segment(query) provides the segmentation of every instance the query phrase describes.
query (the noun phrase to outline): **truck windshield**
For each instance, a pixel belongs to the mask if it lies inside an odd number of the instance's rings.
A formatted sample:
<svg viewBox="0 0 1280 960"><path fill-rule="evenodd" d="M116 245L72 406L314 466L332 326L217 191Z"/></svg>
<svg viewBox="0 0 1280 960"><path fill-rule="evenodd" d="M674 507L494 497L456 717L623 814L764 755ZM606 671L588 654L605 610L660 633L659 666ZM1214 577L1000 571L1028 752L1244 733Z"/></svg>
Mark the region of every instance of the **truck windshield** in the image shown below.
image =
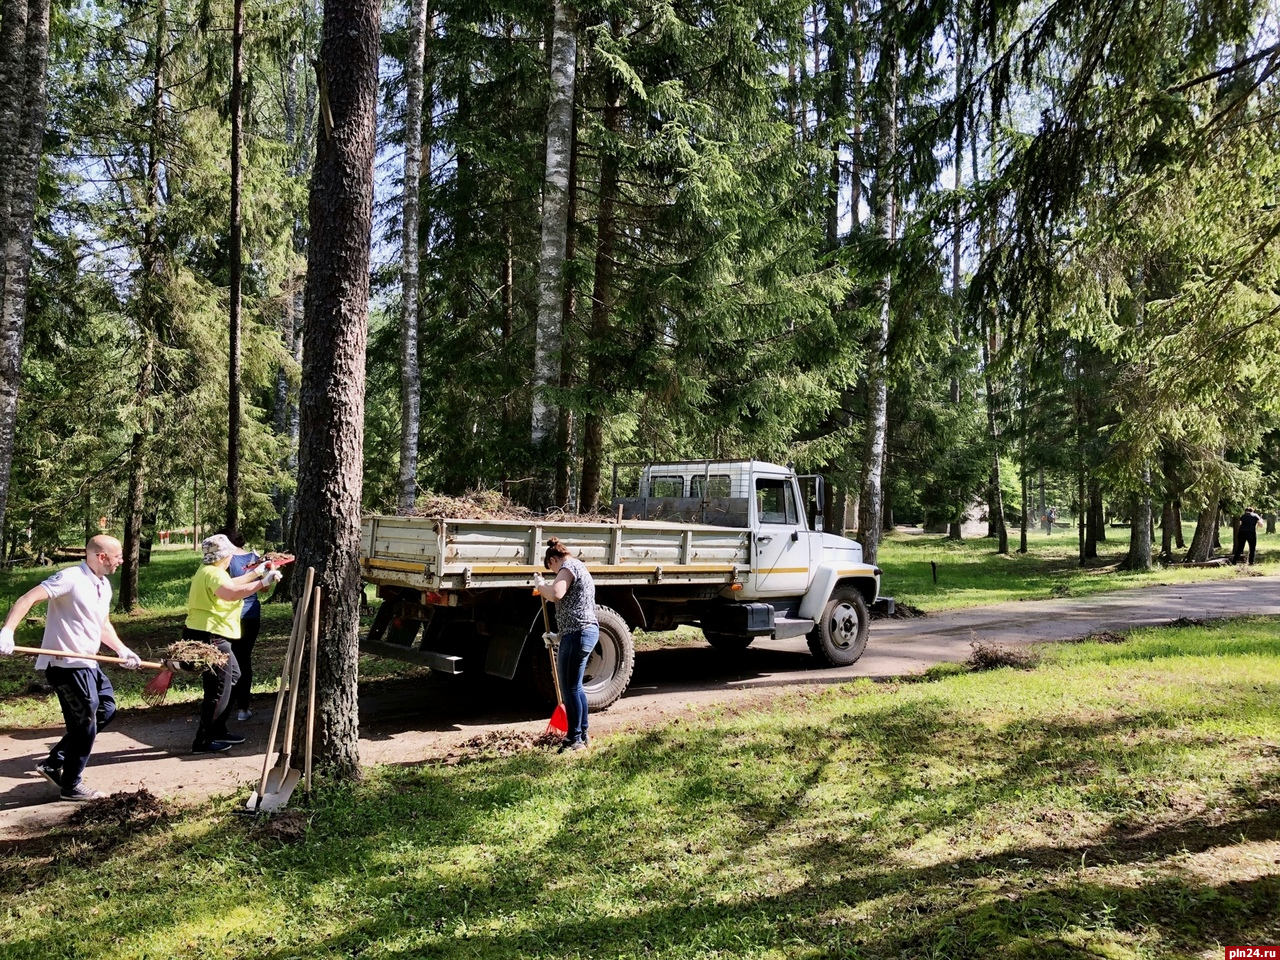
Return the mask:
<svg viewBox="0 0 1280 960"><path fill-rule="evenodd" d="M783 524L794 525L798 524L798 514L793 485L787 478L757 478L755 482L757 513L760 524Z"/></svg>

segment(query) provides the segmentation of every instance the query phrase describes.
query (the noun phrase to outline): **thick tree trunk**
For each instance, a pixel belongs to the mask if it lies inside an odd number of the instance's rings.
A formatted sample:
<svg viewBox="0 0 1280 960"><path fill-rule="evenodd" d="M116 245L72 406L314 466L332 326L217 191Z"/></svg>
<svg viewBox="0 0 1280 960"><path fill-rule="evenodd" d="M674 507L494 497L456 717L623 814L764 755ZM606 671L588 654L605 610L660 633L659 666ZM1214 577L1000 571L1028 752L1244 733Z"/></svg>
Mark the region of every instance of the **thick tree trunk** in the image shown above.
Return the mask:
<svg viewBox="0 0 1280 960"><path fill-rule="evenodd" d="M1179 550L1183 549L1185 545L1182 525L1181 504L1180 499L1175 499L1173 503L1174 517L1174 529L1175 545Z"/></svg>
<svg viewBox="0 0 1280 960"><path fill-rule="evenodd" d="M1097 557L1097 543L1100 538L1101 520L1101 492L1098 480L1090 479L1088 485L1087 517L1084 548L1084 555L1086 559L1093 559Z"/></svg>
<svg viewBox="0 0 1280 960"><path fill-rule="evenodd" d="M1173 501L1165 500L1163 507L1161 524L1162 536L1160 555L1161 559L1166 560L1172 558L1173 544L1173 534L1174 516Z"/></svg>
<svg viewBox="0 0 1280 960"><path fill-rule="evenodd" d="M538 278L539 293L535 337L532 407L532 442L539 447L557 434L557 413L548 396L548 391L560 382L559 358L563 328L563 277L567 240L571 142L573 135L573 111L576 65L576 27L572 12L563 0L555 0L550 65L551 93L548 108L545 170L542 203L542 236Z"/></svg>
<svg viewBox="0 0 1280 960"><path fill-rule="evenodd" d="M1153 540L1151 486L1151 471L1147 466L1143 471L1143 493L1134 497L1131 502L1131 519L1129 552L1121 567L1130 570L1150 570L1153 566L1152 546Z"/></svg>
<svg viewBox="0 0 1280 960"><path fill-rule="evenodd" d="M888 381L888 348L892 285L891 273L885 272L877 283L878 322L873 329L868 352L868 394L867 427L864 461L864 478L858 527L865 562L876 564L882 523L882 488L887 429ZM887 36L881 50L877 164L875 187L874 214L877 231L886 247L891 246L896 235L896 195L894 170L897 146L898 49L892 36Z"/></svg>
<svg viewBox="0 0 1280 960"><path fill-rule="evenodd" d="M238 530L240 435L241 327L243 247L241 204L242 103L243 75L244 0L233 0L232 69L230 100L231 124L229 258L229 275L230 279L228 435L226 529L233 534Z"/></svg>
<svg viewBox="0 0 1280 960"><path fill-rule="evenodd" d="M1213 553L1213 545L1217 530L1217 522L1220 494L1216 486L1208 495L1198 516L1195 530L1185 558L1189 562L1203 562L1209 560Z"/></svg>
<svg viewBox="0 0 1280 960"><path fill-rule="evenodd" d="M50 0L4 0L0 5L0 531L4 530L15 437L36 208L38 175L46 115L46 79L49 41Z"/></svg>
<svg viewBox="0 0 1280 960"><path fill-rule="evenodd" d="M1148 570L1152 568L1151 504L1149 499L1134 495L1130 502L1131 510L1130 541L1129 552L1121 565L1121 569L1134 570Z"/></svg>
<svg viewBox="0 0 1280 960"><path fill-rule="evenodd" d="M359 557L366 349L381 6L377 0L352 0L325 5L320 62L320 131L310 194L310 232L305 304L296 544L299 568L315 567L323 594L316 711L317 759L319 766L342 778L359 777L357 694L358 637L361 589Z"/></svg>
<svg viewBox="0 0 1280 960"><path fill-rule="evenodd" d="M398 509L403 515L412 512L416 502L421 380L419 366L419 180L422 163L422 131L424 67L427 12L427 0L412 0L409 9L409 40L405 72L407 89L403 175L401 278L401 431Z"/></svg>

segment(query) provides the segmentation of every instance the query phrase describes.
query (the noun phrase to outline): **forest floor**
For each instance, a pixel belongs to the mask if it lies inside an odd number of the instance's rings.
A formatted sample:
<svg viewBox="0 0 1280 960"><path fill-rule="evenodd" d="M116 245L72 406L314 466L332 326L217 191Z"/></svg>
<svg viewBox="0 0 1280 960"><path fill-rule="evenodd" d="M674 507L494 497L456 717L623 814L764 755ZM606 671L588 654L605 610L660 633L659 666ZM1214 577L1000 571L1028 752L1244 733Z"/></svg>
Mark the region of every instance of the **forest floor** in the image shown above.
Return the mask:
<svg viewBox="0 0 1280 960"><path fill-rule="evenodd" d="M1136 627L1186 623L1245 615L1280 615L1280 577L1241 574L1228 579L1128 590L1086 597L994 604L932 614L923 618L881 620L874 623L867 651L855 665L838 669L818 669L803 640L758 642L738 656L726 656L687 634L672 646L642 641L628 694L608 710L591 718L593 742L725 709L740 710L795 690L830 688L860 678L890 679L920 674L934 665L967 660L977 644L987 648L1108 634ZM380 662L362 657L360 749L362 763L412 766L430 762L456 762L506 736L534 738L546 727L547 709L517 693L513 684L481 677L429 675L420 670L376 676ZM255 694L253 719L238 725L247 743L219 756L190 754L198 689L175 687L169 705L143 707L131 687L116 722L99 736L84 782L106 793L146 790L158 797L195 803L214 796L245 795L259 775L275 698L267 691ZM60 732L54 698L34 685L16 691L11 681L8 694L0 695L0 840L36 835L66 820L76 805L59 801L55 790L33 770ZM279 644L266 641L260 648L259 671L268 678L280 655ZM141 682L113 670L122 685Z"/></svg>

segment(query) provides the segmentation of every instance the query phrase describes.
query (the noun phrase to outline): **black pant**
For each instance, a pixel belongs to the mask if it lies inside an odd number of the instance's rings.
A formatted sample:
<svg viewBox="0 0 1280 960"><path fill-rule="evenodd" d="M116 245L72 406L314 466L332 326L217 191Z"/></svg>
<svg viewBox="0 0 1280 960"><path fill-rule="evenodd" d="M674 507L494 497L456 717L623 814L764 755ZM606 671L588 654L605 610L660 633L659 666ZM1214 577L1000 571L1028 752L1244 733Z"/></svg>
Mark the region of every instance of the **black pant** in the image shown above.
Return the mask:
<svg viewBox="0 0 1280 960"><path fill-rule="evenodd" d="M110 723L117 711L113 687L104 672L95 667L61 667L50 665L46 671L46 679L58 696L67 729L66 735L52 748L46 761L47 765L62 769L60 786L64 792L73 789L79 784L98 731Z"/></svg>
<svg viewBox="0 0 1280 960"><path fill-rule="evenodd" d="M252 653L261 628L261 620L258 616L241 620L241 639L231 641L232 652L240 668L240 675L233 688L231 699L232 706L241 709L248 709L250 705L252 681Z"/></svg>
<svg viewBox="0 0 1280 960"><path fill-rule="evenodd" d="M1255 561L1257 536L1256 529L1248 532L1239 531L1236 538L1236 546L1233 558L1233 561L1239 561L1243 555L1246 544L1248 546L1249 554L1248 562L1251 566Z"/></svg>
<svg viewBox="0 0 1280 960"><path fill-rule="evenodd" d="M233 652L231 641L226 638L206 632L184 627L182 639L212 644L229 657L221 669L207 669L202 673L203 695L199 724L192 749L207 747L211 741L219 739L219 735L227 732L227 718L231 708L231 694L240 674L239 667Z"/></svg>

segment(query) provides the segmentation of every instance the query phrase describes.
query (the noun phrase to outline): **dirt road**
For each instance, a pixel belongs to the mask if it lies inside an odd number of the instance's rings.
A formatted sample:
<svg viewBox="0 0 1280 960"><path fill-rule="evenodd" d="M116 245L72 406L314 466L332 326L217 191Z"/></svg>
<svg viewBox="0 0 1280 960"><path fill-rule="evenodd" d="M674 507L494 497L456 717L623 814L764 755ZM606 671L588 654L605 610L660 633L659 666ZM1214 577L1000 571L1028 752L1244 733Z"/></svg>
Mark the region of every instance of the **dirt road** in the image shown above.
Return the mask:
<svg viewBox="0 0 1280 960"><path fill-rule="evenodd" d="M803 640L759 642L740 655L730 657L699 644L638 653L632 684L626 696L606 712L591 718L592 739L598 742L611 732L662 723L670 717L716 704L768 697L790 686L837 684L858 677L889 677L921 672L933 663L966 659L973 638L989 643L1019 643L1067 639L1099 631L1167 623L1178 618L1213 618L1244 614L1280 614L1280 577L1244 577L1234 580L1125 591L1097 597L1000 604L907 620L876 621L865 655L853 667L818 670ZM99 737L84 782L107 793L145 788L158 796L195 801L235 792L258 776L275 698L256 697L254 718L237 726L249 739L226 755L190 755L193 730L190 704L125 712ZM382 681L361 695L361 758L367 764L415 764L460 750L467 741L494 730L541 734L548 711L514 696L511 684L442 676L425 679ZM40 832L68 815L75 805L57 800L56 790L32 770L61 732L58 728L0 734L0 840Z"/></svg>

